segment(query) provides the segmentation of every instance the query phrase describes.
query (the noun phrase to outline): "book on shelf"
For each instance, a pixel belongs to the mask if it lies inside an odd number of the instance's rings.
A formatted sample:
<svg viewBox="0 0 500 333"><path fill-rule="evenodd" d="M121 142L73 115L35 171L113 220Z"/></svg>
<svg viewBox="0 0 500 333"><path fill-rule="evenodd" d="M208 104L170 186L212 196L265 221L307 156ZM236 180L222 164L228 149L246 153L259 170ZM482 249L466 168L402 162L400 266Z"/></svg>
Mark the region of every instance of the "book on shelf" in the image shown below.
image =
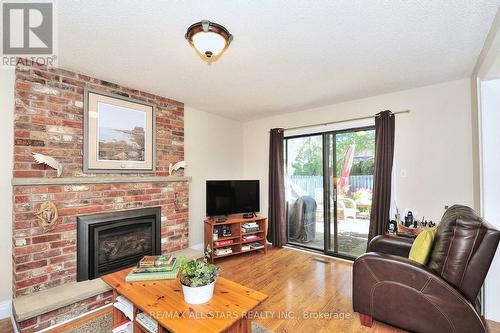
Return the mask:
<svg viewBox="0 0 500 333"><path fill-rule="evenodd" d="M259 239L260 237L256 235L245 235L247 236L243 236L243 240L245 241L249 241Z"/></svg>
<svg viewBox="0 0 500 333"><path fill-rule="evenodd" d="M141 267L140 263L135 267L131 270L135 273L147 273L164 272L168 272L172 271L175 267L177 260L178 259L174 258L170 261L170 264L160 265L161 266L145 267Z"/></svg>
<svg viewBox="0 0 500 333"><path fill-rule="evenodd" d="M247 245L242 245L241 250L243 251L247 251L251 250L251 249L250 245L246 244Z"/></svg>
<svg viewBox="0 0 500 333"><path fill-rule="evenodd" d="M126 298L120 295L121 296L118 296L113 304L113 306L122 312L126 317L132 321L133 321L133 304Z"/></svg>
<svg viewBox="0 0 500 333"><path fill-rule="evenodd" d="M216 241L214 242L216 246L221 246L232 245L234 243L233 239L229 239L231 240L222 240Z"/></svg>
<svg viewBox="0 0 500 333"><path fill-rule="evenodd" d="M260 229L257 225L257 227L250 227L248 228L242 227L241 231L245 233L252 232L260 231Z"/></svg>
<svg viewBox="0 0 500 333"><path fill-rule="evenodd" d="M219 248L214 250L214 254L217 256L229 254L233 252L232 248Z"/></svg>
<svg viewBox="0 0 500 333"><path fill-rule="evenodd" d="M118 323L112 327L112 333L133 333L133 326L131 321L130 320L126 320L119 323Z"/></svg>
<svg viewBox="0 0 500 333"><path fill-rule="evenodd" d="M157 333L158 331L158 322L144 312L141 312L136 315L136 321L142 325L148 332L153 333Z"/></svg>
<svg viewBox="0 0 500 333"><path fill-rule="evenodd" d="M253 249L260 249L264 248L264 245L258 242L252 242L254 243L247 244Z"/></svg>
<svg viewBox="0 0 500 333"><path fill-rule="evenodd" d="M168 265L171 265L173 260L174 260L173 256L169 255L160 255L158 256L144 256L140 261L138 264L138 267L145 268L156 267Z"/></svg>

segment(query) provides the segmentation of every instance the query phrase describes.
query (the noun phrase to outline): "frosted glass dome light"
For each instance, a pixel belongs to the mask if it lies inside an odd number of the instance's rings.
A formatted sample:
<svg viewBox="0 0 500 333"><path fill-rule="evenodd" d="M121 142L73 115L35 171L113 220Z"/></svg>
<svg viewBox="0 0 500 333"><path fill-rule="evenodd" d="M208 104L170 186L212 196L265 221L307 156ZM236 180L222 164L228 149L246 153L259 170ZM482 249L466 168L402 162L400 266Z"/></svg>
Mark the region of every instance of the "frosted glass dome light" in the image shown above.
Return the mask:
<svg viewBox="0 0 500 333"><path fill-rule="evenodd" d="M185 36L190 44L201 58L209 64L219 59L232 41L233 37L228 31L227 29L220 25L206 20L204 20L190 26Z"/></svg>

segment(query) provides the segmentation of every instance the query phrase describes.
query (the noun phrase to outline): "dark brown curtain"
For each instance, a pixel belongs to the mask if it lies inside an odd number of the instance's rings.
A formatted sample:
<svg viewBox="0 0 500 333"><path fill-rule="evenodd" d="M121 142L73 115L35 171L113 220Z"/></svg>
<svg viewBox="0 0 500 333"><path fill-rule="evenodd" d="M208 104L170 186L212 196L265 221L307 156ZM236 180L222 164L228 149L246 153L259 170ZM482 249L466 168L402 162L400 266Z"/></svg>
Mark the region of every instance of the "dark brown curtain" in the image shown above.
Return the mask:
<svg viewBox="0 0 500 333"><path fill-rule="evenodd" d="M275 247L281 247L286 244L285 208L284 168L284 130L280 128L270 130L269 170L269 192L268 227L268 232L267 239Z"/></svg>
<svg viewBox="0 0 500 333"><path fill-rule="evenodd" d="M389 216L391 200L391 182L394 152L395 123L394 114L387 110L376 115L375 120L375 128L376 132L375 145L375 160L374 179L373 196L368 242L375 236L383 234L386 230L386 225L389 220Z"/></svg>

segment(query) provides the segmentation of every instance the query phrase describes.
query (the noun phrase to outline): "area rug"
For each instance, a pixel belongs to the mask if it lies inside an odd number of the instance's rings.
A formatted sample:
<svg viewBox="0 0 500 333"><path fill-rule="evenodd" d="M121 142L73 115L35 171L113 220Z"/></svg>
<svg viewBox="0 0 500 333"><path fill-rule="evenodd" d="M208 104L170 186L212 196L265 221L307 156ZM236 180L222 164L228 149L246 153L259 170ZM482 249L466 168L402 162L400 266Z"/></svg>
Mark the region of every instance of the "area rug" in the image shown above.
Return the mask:
<svg viewBox="0 0 500 333"><path fill-rule="evenodd" d="M112 313L110 312L106 314L84 323L77 327L65 331L65 333L110 333L112 325ZM252 333L273 333L263 326L257 323L252 322Z"/></svg>
<svg viewBox="0 0 500 333"><path fill-rule="evenodd" d="M108 312L108 313L102 316L95 318L69 330L65 332L72 333L102 333L106 332L107 333L111 332L112 324L112 312Z"/></svg>

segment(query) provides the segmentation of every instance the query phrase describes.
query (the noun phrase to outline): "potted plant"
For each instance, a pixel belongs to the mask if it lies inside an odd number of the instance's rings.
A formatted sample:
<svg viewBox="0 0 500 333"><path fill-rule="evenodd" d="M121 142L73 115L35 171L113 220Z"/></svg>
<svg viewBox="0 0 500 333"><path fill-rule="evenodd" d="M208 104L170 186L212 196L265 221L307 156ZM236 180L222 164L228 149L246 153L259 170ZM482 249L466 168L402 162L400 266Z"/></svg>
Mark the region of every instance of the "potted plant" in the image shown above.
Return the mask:
<svg viewBox="0 0 500 333"><path fill-rule="evenodd" d="M214 286L220 271L220 267L208 263L211 251L210 246L208 246L203 260L197 260L195 259L188 261L182 256L180 260L180 272L181 274L180 281L182 285L184 300L189 304L200 304L208 302L213 296Z"/></svg>

